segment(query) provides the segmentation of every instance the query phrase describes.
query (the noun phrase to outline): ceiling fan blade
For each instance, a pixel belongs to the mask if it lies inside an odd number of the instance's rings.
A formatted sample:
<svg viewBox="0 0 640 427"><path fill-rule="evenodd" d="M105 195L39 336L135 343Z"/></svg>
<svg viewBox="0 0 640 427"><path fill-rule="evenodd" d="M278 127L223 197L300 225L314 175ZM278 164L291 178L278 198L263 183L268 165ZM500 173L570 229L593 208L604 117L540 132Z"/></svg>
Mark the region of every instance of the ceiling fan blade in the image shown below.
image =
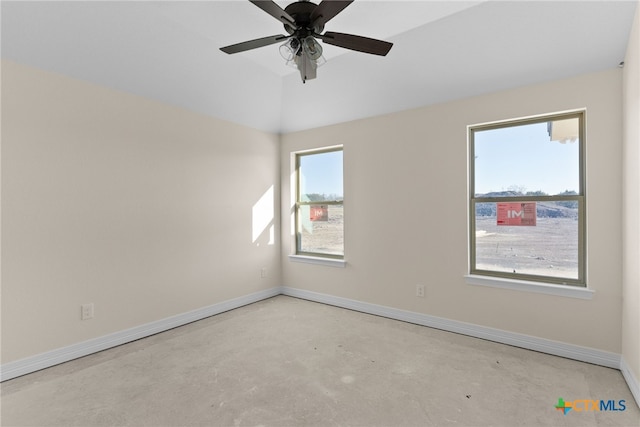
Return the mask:
<svg viewBox="0 0 640 427"><path fill-rule="evenodd" d="M331 32L326 32L325 34L315 36L320 38L325 43L361 52L383 56L387 54L393 45L392 43L384 41L350 34Z"/></svg>
<svg viewBox="0 0 640 427"><path fill-rule="evenodd" d="M274 35L266 37L243 42L228 46L220 48L220 50L228 54L232 54L254 49L266 46L280 42L286 40L291 36L278 35Z"/></svg>
<svg viewBox="0 0 640 427"><path fill-rule="evenodd" d="M249 1L280 21L285 24L289 24L291 26L296 27L295 19L292 17L284 10L274 2L270 0L249 0Z"/></svg>
<svg viewBox="0 0 640 427"><path fill-rule="evenodd" d="M344 1L324 0L312 11L310 18L312 24L312 28L318 26L323 26L325 24L353 2L353 0Z"/></svg>

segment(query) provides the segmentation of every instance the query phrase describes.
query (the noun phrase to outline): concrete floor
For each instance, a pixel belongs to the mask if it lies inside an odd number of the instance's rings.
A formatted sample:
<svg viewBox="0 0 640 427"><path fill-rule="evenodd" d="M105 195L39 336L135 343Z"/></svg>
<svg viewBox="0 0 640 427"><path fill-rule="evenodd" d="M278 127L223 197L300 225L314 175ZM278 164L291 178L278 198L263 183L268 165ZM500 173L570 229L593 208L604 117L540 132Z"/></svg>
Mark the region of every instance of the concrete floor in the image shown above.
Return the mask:
<svg viewBox="0 0 640 427"><path fill-rule="evenodd" d="M129 344L2 383L2 426L251 426L335 426L542 426L640 426L640 412L619 371L419 326L284 296L279 296ZM626 411L572 411L565 415L554 408L560 396L566 401L581 399L626 401Z"/></svg>

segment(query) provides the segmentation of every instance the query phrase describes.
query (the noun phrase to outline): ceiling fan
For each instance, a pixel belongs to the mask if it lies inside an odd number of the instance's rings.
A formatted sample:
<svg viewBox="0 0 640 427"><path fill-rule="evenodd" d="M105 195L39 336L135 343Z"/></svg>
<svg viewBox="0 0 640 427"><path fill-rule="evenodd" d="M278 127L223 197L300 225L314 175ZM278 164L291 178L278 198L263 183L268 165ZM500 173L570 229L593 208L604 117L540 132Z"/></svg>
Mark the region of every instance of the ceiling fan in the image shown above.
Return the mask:
<svg viewBox="0 0 640 427"><path fill-rule="evenodd" d="M300 0L290 4L283 9L272 0L250 0L253 4L283 23L288 36L278 34L222 47L222 51L228 54L233 54L262 47L281 42L280 52L289 65L295 66L299 70L303 83L307 80L316 78L316 68L325 62L322 52L322 48L316 39L320 39L325 43L356 51L383 56L389 52L393 44L385 41L349 34L333 32L322 33L325 24L354 1L323 0L318 4L305 0Z"/></svg>

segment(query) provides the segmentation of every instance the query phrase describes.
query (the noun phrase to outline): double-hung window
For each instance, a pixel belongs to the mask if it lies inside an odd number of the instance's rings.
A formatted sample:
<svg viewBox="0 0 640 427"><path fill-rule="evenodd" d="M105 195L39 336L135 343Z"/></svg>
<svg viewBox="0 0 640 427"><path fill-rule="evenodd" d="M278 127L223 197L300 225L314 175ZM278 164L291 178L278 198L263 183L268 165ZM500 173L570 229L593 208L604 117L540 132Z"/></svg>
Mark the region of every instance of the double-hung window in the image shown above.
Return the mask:
<svg viewBox="0 0 640 427"><path fill-rule="evenodd" d="M295 153L296 185L295 219L296 237L296 255L341 259L344 258L343 160L343 152L341 146L306 152Z"/></svg>
<svg viewBox="0 0 640 427"><path fill-rule="evenodd" d="M586 286L585 269L586 255L584 155L585 139L585 113L579 111L506 122L469 126L469 208L470 274L562 285Z"/></svg>

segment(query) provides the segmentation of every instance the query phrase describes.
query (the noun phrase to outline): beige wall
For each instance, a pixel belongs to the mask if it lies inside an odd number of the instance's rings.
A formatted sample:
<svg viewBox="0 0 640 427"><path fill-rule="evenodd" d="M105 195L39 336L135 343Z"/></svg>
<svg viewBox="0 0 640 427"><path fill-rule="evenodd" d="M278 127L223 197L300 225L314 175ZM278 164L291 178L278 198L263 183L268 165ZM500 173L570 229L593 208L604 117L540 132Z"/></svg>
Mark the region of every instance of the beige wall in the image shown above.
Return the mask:
<svg viewBox="0 0 640 427"><path fill-rule="evenodd" d="M10 62L2 63L2 364L275 286L285 285L623 354L638 375L638 298L637 239L625 239L625 313L622 321L622 227L614 211L622 205L622 71L617 69L394 114L290 134L279 137ZM589 287L597 291L592 301L465 285L463 275L467 272L466 125L572 109L587 107ZM290 212L289 158L292 151L337 144L345 145L346 269L289 262L291 219L285 214L279 228L279 185L283 212ZM636 157L625 156L625 235L637 230L638 142L637 53L624 70L627 105L624 149ZM79 306L87 302L96 303L96 319L79 321ZM426 284L426 298L415 298L415 284ZM270 277L261 280L260 268L267 267ZM270 242L268 228L274 226L276 241ZM637 18L631 47L637 44ZM255 212L262 210L267 216L256 221Z"/></svg>
<svg viewBox="0 0 640 427"><path fill-rule="evenodd" d="M345 256L347 264L345 269L289 262L286 256L291 250L291 224L289 216L283 216L283 285L446 318L617 353L621 352L622 244L620 219L622 150L621 69L602 72L509 91L286 135L282 137L281 163L287 166L292 151L344 143L345 193ZM467 165L466 127L470 124L583 108L587 109L587 219L589 246L588 282L595 295L592 301L467 285L462 277L467 273ZM282 168L282 211L290 211L290 171ZM415 298L415 287L419 282L426 286L426 298Z"/></svg>
<svg viewBox="0 0 640 427"><path fill-rule="evenodd" d="M165 105L9 62L2 62L2 361L5 363L280 285L279 245L269 243L269 226L279 227L279 192L278 137ZM80 321L80 304L94 302L95 319ZM269 278L261 279L261 267L266 267Z"/></svg>
<svg viewBox="0 0 640 427"><path fill-rule="evenodd" d="M624 116L623 179L623 285L622 356L637 380L640 381L640 227L638 219L640 215L640 4L637 8L625 60L623 87ZM640 395L635 397L640 401Z"/></svg>

